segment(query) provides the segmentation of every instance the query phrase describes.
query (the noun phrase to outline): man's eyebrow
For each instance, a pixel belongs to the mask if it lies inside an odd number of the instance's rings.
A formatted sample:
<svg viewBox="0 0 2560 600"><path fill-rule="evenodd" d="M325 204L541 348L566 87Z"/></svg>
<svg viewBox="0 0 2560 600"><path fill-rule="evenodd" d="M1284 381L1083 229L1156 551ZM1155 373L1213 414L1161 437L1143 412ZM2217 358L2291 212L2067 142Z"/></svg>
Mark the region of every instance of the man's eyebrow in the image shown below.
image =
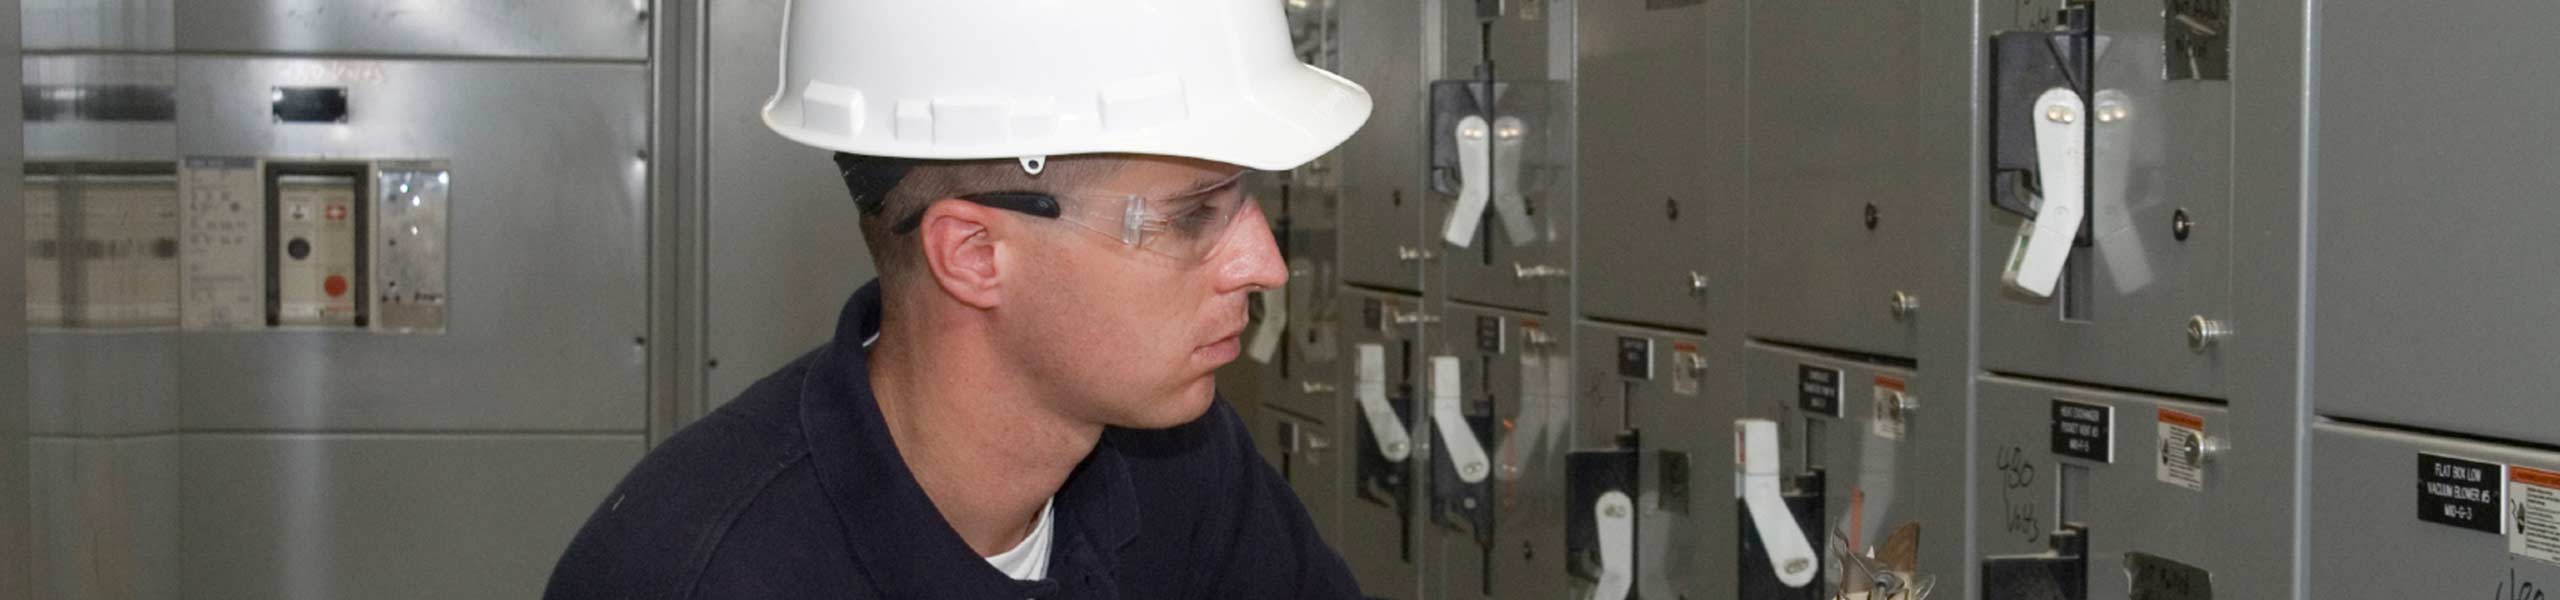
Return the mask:
<svg viewBox="0 0 2560 600"><path fill-rule="evenodd" d="M1220 187L1230 182L1240 182L1242 178L1251 173L1251 169L1229 174L1208 174L1199 177L1184 185L1185 195L1208 191Z"/></svg>

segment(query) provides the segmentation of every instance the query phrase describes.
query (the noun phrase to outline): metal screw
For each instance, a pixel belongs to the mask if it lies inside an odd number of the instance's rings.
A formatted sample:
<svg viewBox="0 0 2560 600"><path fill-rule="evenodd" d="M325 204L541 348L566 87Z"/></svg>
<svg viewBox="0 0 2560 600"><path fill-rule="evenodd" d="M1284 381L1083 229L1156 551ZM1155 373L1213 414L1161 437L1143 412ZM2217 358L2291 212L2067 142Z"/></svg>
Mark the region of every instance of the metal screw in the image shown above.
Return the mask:
<svg viewBox="0 0 2560 600"><path fill-rule="evenodd" d="M1394 323L1401 325L1426 324L1436 324L1442 320L1439 316L1422 313L1401 313L1394 316Z"/></svg>
<svg viewBox="0 0 2560 600"><path fill-rule="evenodd" d="M1337 391L1336 387L1327 383L1312 381L1301 381L1301 388L1303 394L1331 394Z"/></svg>
<svg viewBox="0 0 2560 600"><path fill-rule="evenodd" d="M1485 471L1485 466L1481 463L1472 462L1462 467L1462 473L1469 477L1473 477L1481 475ZM1469 499L1469 507L1472 508L1472 499Z"/></svg>
<svg viewBox="0 0 2560 600"><path fill-rule="evenodd" d="M2172 229L2174 238L2179 241L2184 241L2189 238L2193 227L2193 221L2187 210L2181 208L2174 211Z"/></svg>
<svg viewBox="0 0 2560 600"><path fill-rule="evenodd" d="M1461 502L1462 508L1470 510L1476 509L1478 505L1476 499L1472 498L1464 498Z"/></svg>
<svg viewBox="0 0 2560 600"><path fill-rule="evenodd" d="M1397 256L1400 261L1409 262L1416 262L1432 260L1437 257L1436 253L1428 249L1399 246L1397 250Z"/></svg>
<svg viewBox="0 0 2560 600"><path fill-rule="evenodd" d="M1606 516L1613 518L1623 518L1627 516L1627 510L1621 506L1610 506L1605 512Z"/></svg>
<svg viewBox="0 0 2560 600"><path fill-rule="evenodd" d="M1906 292L1897 291L1892 294L1889 306L1892 315L1896 321L1907 321L1914 315L1919 308L1919 303L1916 297Z"/></svg>
<svg viewBox="0 0 2560 600"><path fill-rule="evenodd" d="M1386 451L1389 453L1402 453L1406 452L1407 444L1403 442L1391 442L1386 445Z"/></svg>
<svg viewBox="0 0 2560 600"><path fill-rule="evenodd" d="M2077 117L2076 112L2066 106L2054 106L2049 108L2045 118L2055 123L2068 124L2075 122Z"/></svg>
<svg viewBox="0 0 2560 600"><path fill-rule="evenodd" d="M1918 404L1916 398L1909 394L1896 391L1893 395L1893 406L1901 413L1910 413L1916 411Z"/></svg>
<svg viewBox="0 0 2560 600"><path fill-rule="evenodd" d="M1668 220L1677 221L1680 216L1680 208L1676 198L1666 198L1666 211Z"/></svg>
<svg viewBox="0 0 2560 600"><path fill-rule="evenodd" d="M1864 224L1867 229L1872 231L1878 228L1880 221L1880 215L1878 207L1871 203L1867 203L1864 208Z"/></svg>
<svg viewBox="0 0 2560 600"><path fill-rule="evenodd" d="M1785 572L1792 574L1805 571L1811 567L1811 560L1802 558L1796 558L1788 561L1785 566Z"/></svg>
<svg viewBox="0 0 2560 600"><path fill-rule="evenodd" d="M1690 296L1702 297L1706 295L1709 289L1710 280L1706 275L1693 271L1688 273L1689 279Z"/></svg>
<svg viewBox="0 0 2560 600"><path fill-rule="evenodd" d="M2233 334L2232 329L2225 323L2200 316L2191 317L2187 325L2187 332L2191 350L2201 352L2216 344Z"/></svg>

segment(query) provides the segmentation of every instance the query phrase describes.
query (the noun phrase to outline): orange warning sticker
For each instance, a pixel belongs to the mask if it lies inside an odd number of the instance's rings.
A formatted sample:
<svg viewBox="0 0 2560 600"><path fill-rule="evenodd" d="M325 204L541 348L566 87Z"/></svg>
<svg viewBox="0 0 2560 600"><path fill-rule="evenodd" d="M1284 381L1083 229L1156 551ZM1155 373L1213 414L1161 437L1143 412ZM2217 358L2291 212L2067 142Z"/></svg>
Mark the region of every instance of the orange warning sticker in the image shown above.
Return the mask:
<svg viewBox="0 0 2560 600"><path fill-rule="evenodd" d="M2169 409L2163 408L2158 411L2159 421L2165 424L2171 424L2187 428L2200 430L2205 428L2205 422L2202 417Z"/></svg>
<svg viewBox="0 0 2560 600"><path fill-rule="evenodd" d="M2202 457L2205 438L2205 420L2199 416L2163 408L2158 411L2157 459L2155 473L2159 481L2195 491L2202 491L2206 485Z"/></svg>

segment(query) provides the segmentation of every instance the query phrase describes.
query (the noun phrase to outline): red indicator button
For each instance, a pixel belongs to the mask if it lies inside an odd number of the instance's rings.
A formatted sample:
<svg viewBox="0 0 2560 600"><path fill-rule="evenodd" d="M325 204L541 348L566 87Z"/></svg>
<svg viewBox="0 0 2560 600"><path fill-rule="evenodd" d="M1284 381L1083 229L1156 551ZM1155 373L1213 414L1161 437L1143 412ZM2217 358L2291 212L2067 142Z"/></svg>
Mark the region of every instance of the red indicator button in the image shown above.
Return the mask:
<svg viewBox="0 0 2560 600"><path fill-rule="evenodd" d="M345 277L337 275L331 275L324 281L324 289L330 297L343 297L348 291L349 283Z"/></svg>

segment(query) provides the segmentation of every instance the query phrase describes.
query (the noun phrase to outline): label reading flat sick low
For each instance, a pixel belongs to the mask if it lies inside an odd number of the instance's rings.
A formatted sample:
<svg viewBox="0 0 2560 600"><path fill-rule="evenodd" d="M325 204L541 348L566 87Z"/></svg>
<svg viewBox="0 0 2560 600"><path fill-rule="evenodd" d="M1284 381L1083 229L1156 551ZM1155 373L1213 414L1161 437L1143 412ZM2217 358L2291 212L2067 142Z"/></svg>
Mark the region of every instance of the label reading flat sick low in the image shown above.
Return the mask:
<svg viewBox="0 0 2560 600"><path fill-rule="evenodd" d="M2418 457L2418 516L2421 520L2494 534L2502 534L2504 477L2505 467L2499 464L2421 453Z"/></svg>

